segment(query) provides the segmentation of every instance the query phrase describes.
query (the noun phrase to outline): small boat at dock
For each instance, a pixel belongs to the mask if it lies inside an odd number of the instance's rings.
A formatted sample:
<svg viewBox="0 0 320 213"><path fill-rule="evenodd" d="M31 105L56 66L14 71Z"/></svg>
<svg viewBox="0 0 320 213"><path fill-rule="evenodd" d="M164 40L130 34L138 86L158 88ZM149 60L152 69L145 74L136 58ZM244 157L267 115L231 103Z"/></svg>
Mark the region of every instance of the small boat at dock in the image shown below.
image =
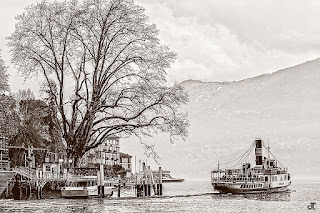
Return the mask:
<svg viewBox="0 0 320 213"><path fill-rule="evenodd" d="M173 178L170 173L170 171L163 171L162 180L162 182L183 182L184 180L185 179L177 178Z"/></svg>
<svg viewBox="0 0 320 213"><path fill-rule="evenodd" d="M256 139L254 143L250 147L246 153L235 160L230 162L238 161L243 163L241 168L223 169L219 169L220 165L218 162L218 169L211 172L211 181L213 188L221 193L245 194L250 193L273 192L283 192L288 191L288 187L291 183L290 174L288 173L288 169L281 164L270 151L270 147L265 145L261 139ZM251 167L251 164L247 162L242 162L249 157L248 156L253 148L255 149L255 166ZM267 149L268 156L263 157L263 148ZM270 157L270 153L274 157L272 158Z"/></svg>
<svg viewBox="0 0 320 213"><path fill-rule="evenodd" d="M64 187L61 189L61 193L63 198L82 198L99 197L99 190L103 190L104 197L105 196L112 196L114 188L114 183L110 181L104 181L104 186L103 188L98 186L97 181L97 177L95 176L86 176L88 177L83 177L68 181L68 186Z"/></svg>
<svg viewBox="0 0 320 213"><path fill-rule="evenodd" d="M171 176L170 171L166 170L164 170L162 174L162 182L182 182L185 180L181 178L175 178ZM155 177L159 178L157 177L159 177L159 172L154 172Z"/></svg>

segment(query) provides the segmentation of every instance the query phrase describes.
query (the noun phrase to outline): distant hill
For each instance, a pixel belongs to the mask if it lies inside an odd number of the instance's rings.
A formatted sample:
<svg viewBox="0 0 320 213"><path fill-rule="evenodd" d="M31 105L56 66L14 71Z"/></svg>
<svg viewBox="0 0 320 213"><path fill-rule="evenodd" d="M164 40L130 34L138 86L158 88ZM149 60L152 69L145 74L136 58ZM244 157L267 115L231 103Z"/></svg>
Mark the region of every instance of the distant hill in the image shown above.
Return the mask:
<svg viewBox="0 0 320 213"><path fill-rule="evenodd" d="M256 77L233 82L204 82L193 80L184 81L180 84L188 91L190 102L182 110L188 113L191 126L190 135L186 142L178 142L174 145L161 141L161 138L155 138L157 151L162 158L161 163L168 169L179 174L191 177L210 178L210 170L217 167L217 161L224 162L231 160L244 153L257 136L270 143L271 150L280 161L288 166L294 177L312 177L320 176L320 100L320 58L269 74L260 75Z"/></svg>

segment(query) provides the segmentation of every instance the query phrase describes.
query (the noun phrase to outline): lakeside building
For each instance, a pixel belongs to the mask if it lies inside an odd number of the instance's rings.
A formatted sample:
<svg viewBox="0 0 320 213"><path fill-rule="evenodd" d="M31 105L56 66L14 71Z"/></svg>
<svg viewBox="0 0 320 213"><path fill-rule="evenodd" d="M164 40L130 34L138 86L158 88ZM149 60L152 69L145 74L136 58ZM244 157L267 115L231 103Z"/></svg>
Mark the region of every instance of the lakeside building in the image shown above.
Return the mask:
<svg viewBox="0 0 320 213"><path fill-rule="evenodd" d="M120 137L114 136L105 139L102 144L99 145L95 148L88 151L79 161L77 165L73 165L72 159L68 159L66 153L57 152L53 152L45 148L38 148L28 145L27 147L23 144L20 146L10 146L6 143L5 139L0 137L0 170L10 170L18 168L25 168L34 171L41 171L41 176L46 177L57 177L68 172L74 172L81 175L96 175L97 170L101 164L105 166L105 172L107 176L112 176L116 173L122 174L122 176L130 177L132 170L131 155L120 153L119 138Z"/></svg>
<svg viewBox="0 0 320 213"><path fill-rule="evenodd" d="M132 156L128 155L130 154L120 153L120 165L127 171L131 172L132 170L132 162L131 160Z"/></svg>
<svg viewBox="0 0 320 213"><path fill-rule="evenodd" d="M126 175L126 177L131 177L132 171L132 163L131 158L133 157L128 154L122 153L120 153L120 163L121 167L125 169Z"/></svg>
<svg viewBox="0 0 320 213"><path fill-rule="evenodd" d="M61 153L56 153L52 152L48 149L42 148L35 148L31 146L25 147L23 143L22 146L8 146L8 161L9 159L11 169L16 168L27 168L31 171L40 170L43 177L50 177L54 175L57 176L63 171L63 168L69 168L71 167L65 154Z"/></svg>
<svg viewBox="0 0 320 213"><path fill-rule="evenodd" d="M85 153L81 160L80 165L80 167L91 167L100 164L108 166L120 165L120 154L119 137L115 136L114 136L106 138L101 144L100 144L95 148L92 149Z"/></svg>

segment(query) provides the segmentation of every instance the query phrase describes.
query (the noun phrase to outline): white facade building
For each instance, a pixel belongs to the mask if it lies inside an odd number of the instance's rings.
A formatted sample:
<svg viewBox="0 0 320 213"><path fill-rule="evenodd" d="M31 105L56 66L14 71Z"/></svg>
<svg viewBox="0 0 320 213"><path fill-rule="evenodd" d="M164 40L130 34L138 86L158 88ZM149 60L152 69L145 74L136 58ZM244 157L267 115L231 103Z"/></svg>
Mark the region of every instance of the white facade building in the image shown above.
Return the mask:
<svg viewBox="0 0 320 213"><path fill-rule="evenodd" d="M81 167L90 167L90 166L99 164L111 166L116 165L120 165L120 154L119 137L115 136L114 136L106 138L100 145L99 145L95 148L88 151L82 158L81 163Z"/></svg>

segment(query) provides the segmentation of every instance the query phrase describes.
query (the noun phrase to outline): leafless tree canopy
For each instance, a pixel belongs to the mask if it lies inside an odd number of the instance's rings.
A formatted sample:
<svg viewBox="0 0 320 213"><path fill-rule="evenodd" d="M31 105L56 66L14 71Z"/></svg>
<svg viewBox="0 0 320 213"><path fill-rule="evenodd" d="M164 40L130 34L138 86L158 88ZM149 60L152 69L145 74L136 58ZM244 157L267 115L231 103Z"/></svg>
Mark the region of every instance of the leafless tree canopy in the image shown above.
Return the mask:
<svg viewBox="0 0 320 213"><path fill-rule="evenodd" d="M39 73L44 76L46 88L60 116L62 130L68 146L68 152L70 156L79 157L86 151L96 146L105 138L111 135L150 135L154 133L167 132L171 137L180 136L184 138L187 134L187 124L186 115L178 112L178 108L187 102L187 94L178 84L168 88L166 81L166 71L177 56L167 46L161 45L158 38L158 32L155 25L148 23L148 18L144 13L144 9L129 0L85 0L81 2L74 0L70 1L50 3L46 1L30 6L18 17L15 32L8 38L13 57L13 61L17 66L19 71L29 77Z"/></svg>

